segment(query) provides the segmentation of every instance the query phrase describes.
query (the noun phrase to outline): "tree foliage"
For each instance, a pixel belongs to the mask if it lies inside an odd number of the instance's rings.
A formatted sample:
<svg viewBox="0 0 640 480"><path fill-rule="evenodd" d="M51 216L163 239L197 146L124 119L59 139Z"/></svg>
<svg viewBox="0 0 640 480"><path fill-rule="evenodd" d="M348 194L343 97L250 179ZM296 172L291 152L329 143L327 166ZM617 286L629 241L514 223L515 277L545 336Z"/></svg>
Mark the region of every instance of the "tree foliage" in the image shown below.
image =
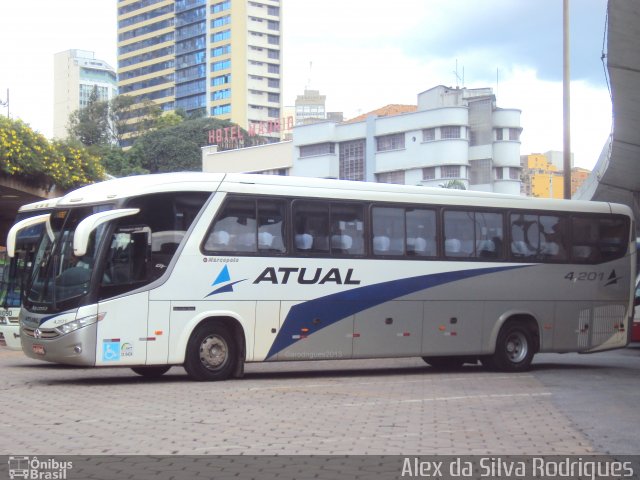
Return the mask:
<svg viewBox="0 0 640 480"><path fill-rule="evenodd" d="M66 190L104 179L105 173L99 157L80 145L75 145L71 142L65 141L58 141L50 142L41 134L32 130L29 126L20 120L14 120L0 117L0 174L17 178L33 186L49 189L54 185Z"/></svg>
<svg viewBox="0 0 640 480"><path fill-rule="evenodd" d="M152 173L179 171L202 171L202 157L201 148L209 143L209 130L233 126L232 122L211 118L197 118L195 119L185 120L175 125L153 130L139 137L131 149L127 152L131 162ZM244 132L245 138L248 133Z"/></svg>
<svg viewBox="0 0 640 480"><path fill-rule="evenodd" d="M101 101L98 96L97 86L93 88L86 106L77 110L70 115L67 128L71 139L74 139L86 146L101 145L105 145L111 143L112 139L112 134L110 126L109 109L109 103L105 101Z"/></svg>

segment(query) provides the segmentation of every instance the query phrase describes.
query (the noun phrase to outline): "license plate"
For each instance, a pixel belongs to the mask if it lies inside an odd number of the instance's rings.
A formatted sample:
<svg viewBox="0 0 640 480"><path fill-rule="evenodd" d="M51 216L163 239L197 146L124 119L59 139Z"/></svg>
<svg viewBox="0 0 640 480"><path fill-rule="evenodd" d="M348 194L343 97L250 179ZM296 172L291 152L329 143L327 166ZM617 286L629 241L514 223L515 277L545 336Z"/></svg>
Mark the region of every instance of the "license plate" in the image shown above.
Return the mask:
<svg viewBox="0 0 640 480"><path fill-rule="evenodd" d="M43 345L37 344L32 345L32 347L33 353L40 355L44 355L45 353L45 349Z"/></svg>
<svg viewBox="0 0 640 480"><path fill-rule="evenodd" d="M0 310L0 316L11 317L13 317L13 312L10 310Z"/></svg>

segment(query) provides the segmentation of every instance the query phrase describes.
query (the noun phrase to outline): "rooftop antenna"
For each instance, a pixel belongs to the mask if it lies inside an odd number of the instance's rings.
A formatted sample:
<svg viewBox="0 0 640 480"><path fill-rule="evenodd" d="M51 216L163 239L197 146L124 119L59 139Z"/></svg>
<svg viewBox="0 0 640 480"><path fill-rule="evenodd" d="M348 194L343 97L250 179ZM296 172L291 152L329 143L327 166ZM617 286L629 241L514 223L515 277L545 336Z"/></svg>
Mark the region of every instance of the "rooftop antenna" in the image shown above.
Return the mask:
<svg viewBox="0 0 640 480"><path fill-rule="evenodd" d="M307 84L305 87L305 91L309 89L311 85L312 69L312 61L310 61L309 64L309 75L308 79Z"/></svg>
<svg viewBox="0 0 640 480"><path fill-rule="evenodd" d="M459 88L459 84L460 80L462 83L463 88L464 86L464 66L462 69L462 78L458 73L458 62L456 58L456 67L454 73L456 80L456 88Z"/></svg>

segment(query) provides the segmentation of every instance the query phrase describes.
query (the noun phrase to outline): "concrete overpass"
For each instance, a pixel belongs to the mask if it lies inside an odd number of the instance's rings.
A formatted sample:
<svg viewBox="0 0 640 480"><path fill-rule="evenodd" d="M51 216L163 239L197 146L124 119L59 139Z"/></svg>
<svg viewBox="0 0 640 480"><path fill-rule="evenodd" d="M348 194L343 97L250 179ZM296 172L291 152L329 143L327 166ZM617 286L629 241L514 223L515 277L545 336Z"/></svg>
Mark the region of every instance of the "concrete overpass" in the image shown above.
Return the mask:
<svg viewBox="0 0 640 480"><path fill-rule="evenodd" d="M16 214L20 206L46 198L52 198L61 194L55 192L33 187L19 180L9 177L0 177L0 246L5 246L7 234L9 229L13 223Z"/></svg>
<svg viewBox="0 0 640 480"><path fill-rule="evenodd" d="M609 74L612 99L613 123L612 133L609 140L605 146L591 175L574 197L578 199L607 201L627 204L635 211L636 225L640 225L640 2L627 0L608 0L607 70Z"/></svg>

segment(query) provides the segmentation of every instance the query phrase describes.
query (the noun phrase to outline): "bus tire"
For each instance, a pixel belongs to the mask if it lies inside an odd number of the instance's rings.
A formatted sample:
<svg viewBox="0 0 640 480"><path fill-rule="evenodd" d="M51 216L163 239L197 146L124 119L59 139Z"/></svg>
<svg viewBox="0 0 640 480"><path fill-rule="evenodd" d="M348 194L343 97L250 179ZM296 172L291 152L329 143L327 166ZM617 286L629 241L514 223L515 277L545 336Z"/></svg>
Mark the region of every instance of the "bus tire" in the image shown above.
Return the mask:
<svg viewBox="0 0 640 480"><path fill-rule="evenodd" d="M497 370L509 372L519 372L529 370L535 351L535 344L534 337L530 329L523 322L511 322L503 326L498 335L495 352L488 363Z"/></svg>
<svg viewBox="0 0 640 480"><path fill-rule="evenodd" d="M465 362L465 359L461 357L451 356L435 356L431 357L427 356L422 358L426 363L436 369L441 370L456 370L461 368Z"/></svg>
<svg viewBox="0 0 640 480"><path fill-rule="evenodd" d="M205 323L197 328L193 333L187 345L184 367L187 373L195 381L218 381L227 379L233 374L238 357L237 344L229 330L223 324L213 323Z"/></svg>
<svg viewBox="0 0 640 480"><path fill-rule="evenodd" d="M149 378L157 378L161 376L168 371L172 367L169 365L165 366L158 366L136 367L132 367L131 370L137 374L144 377Z"/></svg>

